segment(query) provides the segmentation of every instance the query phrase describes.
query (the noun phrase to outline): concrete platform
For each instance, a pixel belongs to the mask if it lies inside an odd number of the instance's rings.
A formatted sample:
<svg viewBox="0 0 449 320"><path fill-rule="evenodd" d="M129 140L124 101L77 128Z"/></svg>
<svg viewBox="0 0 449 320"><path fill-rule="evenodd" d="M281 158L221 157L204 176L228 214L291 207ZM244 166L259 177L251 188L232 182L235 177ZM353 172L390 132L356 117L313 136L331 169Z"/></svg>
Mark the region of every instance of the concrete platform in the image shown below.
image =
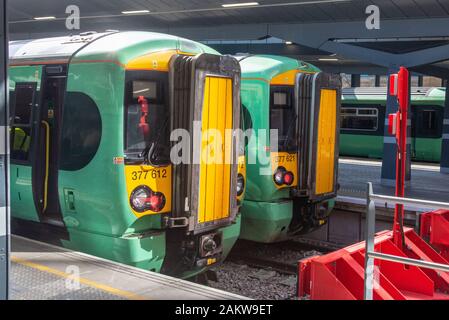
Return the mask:
<svg viewBox="0 0 449 320"><path fill-rule="evenodd" d="M163 275L139 269L107 260L16 236L12 236L12 257L11 267L12 271L11 296L15 300L96 300L100 299L109 300L226 300L247 299L241 296Z"/></svg>
<svg viewBox="0 0 449 320"><path fill-rule="evenodd" d="M345 159L340 159L339 164L339 182L341 187L339 191L339 201L356 201L361 199L363 203L366 203L366 182L373 182L374 193L378 194L389 195L394 195L395 191L394 187L386 187L381 185L381 161ZM449 202L449 175L440 173L440 169L438 165L424 164L412 164L412 172L411 185L406 190L406 197L427 200L445 202ZM419 208L414 208L414 211L419 211Z"/></svg>

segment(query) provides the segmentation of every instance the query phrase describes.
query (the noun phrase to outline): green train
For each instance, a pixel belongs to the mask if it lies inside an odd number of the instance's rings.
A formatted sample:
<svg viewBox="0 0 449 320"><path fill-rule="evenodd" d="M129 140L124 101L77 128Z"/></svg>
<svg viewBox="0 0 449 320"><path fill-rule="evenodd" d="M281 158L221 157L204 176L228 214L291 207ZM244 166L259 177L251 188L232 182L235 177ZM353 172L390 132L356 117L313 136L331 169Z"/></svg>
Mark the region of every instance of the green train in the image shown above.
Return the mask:
<svg viewBox="0 0 449 320"><path fill-rule="evenodd" d="M241 239L266 243L282 241L297 235L310 232L325 224L333 207L337 191L339 117L341 98L341 80L339 76L322 73L314 66L291 58L266 55L238 56L242 72L241 99L242 103L243 125L245 132L247 183L245 198L241 211L242 217Z"/></svg>
<svg viewBox="0 0 449 320"><path fill-rule="evenodd" d="M144 32L108 32L26 41L12 42L10 46L9 86L10 90L11 162L10 174L12 225L13 233L56 243L62 246L145 269L185 278L193 276L224 259L239 236L240 222L239 206L243 200L245 180L244 150L234 136L223 135L223 141L213 140L207 130L222 132L240 128L240 66L235 58L221 55L212 49L199 43L168 35ZM201 146L200 152L177 151L183 161L173 162L170 153L183 139L183 134L188 134L187 147ZM177 128L182 134L170 137ZM199 131L194 131L195 123L199 123ZM208 161L212 155L219 161Z"/></svg>
<svg viewBox="0 0 449 320"><path fill-rule="evenodd" d="M385 124L387 92L385 88L353 88L343 90L341 117L340 148L340 155L373 158L382 158ZM446 92L445 88L413 88L411 95L411 143L412 161L440 162L443 127L445 96Z"/></svg>

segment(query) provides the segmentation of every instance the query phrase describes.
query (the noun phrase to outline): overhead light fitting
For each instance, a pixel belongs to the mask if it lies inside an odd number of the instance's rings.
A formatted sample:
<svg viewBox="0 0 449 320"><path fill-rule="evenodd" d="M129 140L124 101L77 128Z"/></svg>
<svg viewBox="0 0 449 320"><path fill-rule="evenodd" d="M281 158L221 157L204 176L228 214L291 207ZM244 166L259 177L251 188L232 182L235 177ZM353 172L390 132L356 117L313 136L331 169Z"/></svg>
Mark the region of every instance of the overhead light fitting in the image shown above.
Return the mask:
<svg viewBox="0 0 449 320"><path fill-rule="evenodd" d="M41 17L35 17L32 19L37 20L53 20L57 18L54 16L43 16Z"/></svg>
<svg viewBox="0 0 449 320"><path fill-rule="evenodd" d="M150 13L150 11L148 10L131 10L129 11L122 11L122 14L139 14Z"/></svg>
<svg viewBox="0 0 449 320"><path fill-rule="evenodd" d="M285 44L287 45L291 45L294 43L291 41L286 41Z"/></svg>
<svg viewBox="0 0 449 320"><path fill-rule="evenodd" d="M318 61L339 61L339 59L337 58L319 58Z"/></svg>
<svg viewBox="0 0 449 320"><path fill-rule="evenodd" d="M239 3L227 4L223 4L222 7L227 8L240 7L257 6L260 4L257 2L248 2L246 3Z"/></svg>

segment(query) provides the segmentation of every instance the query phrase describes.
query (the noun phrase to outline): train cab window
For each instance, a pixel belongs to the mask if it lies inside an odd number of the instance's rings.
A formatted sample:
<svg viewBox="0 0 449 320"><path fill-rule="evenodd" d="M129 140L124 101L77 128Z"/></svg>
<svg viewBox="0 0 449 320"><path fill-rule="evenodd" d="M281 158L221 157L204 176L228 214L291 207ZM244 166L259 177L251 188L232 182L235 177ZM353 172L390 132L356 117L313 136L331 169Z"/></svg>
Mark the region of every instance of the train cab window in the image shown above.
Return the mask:
<svg viewBox="0 0 449 320"><path fill-rule="evenodd" d="M414 121L415 131L415 136L421 138L441 138L442 134L442 118L443 116L442 111L434 109L429 108L425 108L419 109L415 108L415 112L414 116L417 119Z"/></svg>
<svg viewBox="0 0 449 320"><path fill-rule="evenodd" d="M128 76L134 77L128 81L126 87L126 123L125 154L127 161L138 162L143 161L145 155L149 152L155 152L152 164L160 165L168 162L168 157L164 152L166 151L164 147L169 146L169 129L167 85L168 81L167 74L150 72L149 74L143 73L134 75L139 78L135 78L132 73Z"/></svg>
<svg viewBox="0 0 449 320"><path fill-rule="evenodd" d="M379 122L378 119L378 109L372 108L342 108L341 113L341 129L345 130L366 131L377 131Z"/></svg>
<svg viewBox="0 0 449 320"><path fill-rule="evenodd" d="M271 89L270 106L271 104L270 113L270 129L277 129L279 142L278 151L295 151L297 147L297 143L295 138L297 123L297 117L294 104L294 90L290 87L274 87Z"/></svg>
<svg viewBox="0 0 449 320"><path fill-rule="evenodd" d="M11 159L15 162L28 162L31 143L31 127L34 101L35 97L36 87L36 83L17 83L14 92L10 92L10 102L12 107L11 114L11 129L10 133L11 145Z"/></svg>
<svg viewBox="0 0 449 320"><path fill-rule="evenodd" d="M242 103L241 108L240 127L245 134L244 139L244 147L248 146L250 138L251 138L252 134L253 124L251 115L247 107L243 104Z"/></svg>
<svg viewBox="0 0 449 320"><path fill-rule="evenodd" d="M79 92L67 92L64 105L61 144L61 155L60 166L61 170L74 171L82 169L92 161L100 145L102 132L102 124L100 112L95 102L86 94Z"/></svg>

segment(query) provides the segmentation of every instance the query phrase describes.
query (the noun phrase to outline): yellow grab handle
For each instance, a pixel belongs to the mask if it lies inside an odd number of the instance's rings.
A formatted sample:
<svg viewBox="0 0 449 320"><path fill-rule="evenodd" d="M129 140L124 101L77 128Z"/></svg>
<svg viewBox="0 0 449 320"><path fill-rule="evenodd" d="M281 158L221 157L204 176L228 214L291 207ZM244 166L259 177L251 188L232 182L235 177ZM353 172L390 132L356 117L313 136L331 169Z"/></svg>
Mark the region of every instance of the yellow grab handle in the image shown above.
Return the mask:
<svg viewBox="0 0 449 320"><path fill-rule="evenodd" d="M49 122L45 121L40 122L45 126L46 138L46 144L45 149L46 147L45 156L45 170L44 191L44 202L42 211L43 213L45 212L47 208L48 194L48 188L49 170L49 166L50 146L50 127Z"/></svg>

